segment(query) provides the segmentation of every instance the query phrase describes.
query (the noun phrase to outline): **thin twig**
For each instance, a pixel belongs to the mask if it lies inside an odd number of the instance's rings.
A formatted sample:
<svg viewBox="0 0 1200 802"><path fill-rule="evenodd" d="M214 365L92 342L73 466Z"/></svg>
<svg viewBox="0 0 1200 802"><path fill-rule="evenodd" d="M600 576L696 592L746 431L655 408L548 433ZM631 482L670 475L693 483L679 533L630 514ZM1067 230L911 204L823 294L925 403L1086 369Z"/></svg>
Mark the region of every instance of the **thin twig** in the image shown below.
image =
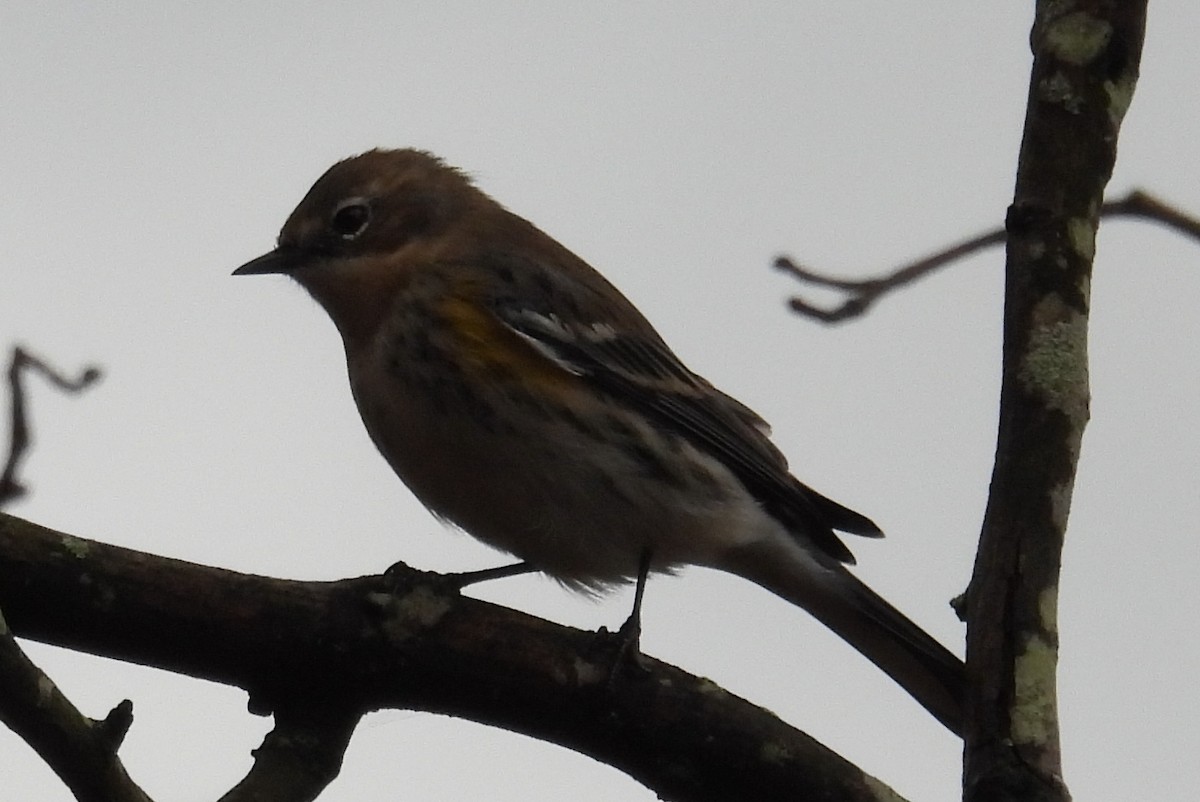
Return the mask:
<svg viewBox="0 0 1200 802"><path fill-rule="evenodd" d="M128 775L116 752L132 721L132 705L128 700L121 702L102 720L93 720L83 715L47 676L23 652L0 613L0 721L29 744L81 802L151 802L149 798Z"/></svg>
<svg viewBox="0 0 1200 802"><path fill-rule="evenodd" d="M19 346L14 346L8 373L11 401L10 447L3 471L0 475L0 506L23 495L27 490L17 477L18 468L32 442L27 416L24 376L27 371L37 372L53 386L67 394L77 394L101 378L101 370L94 366L88 366L75 378L70 378Z"/></svg>
<svg viewBox="0 0 1200 802"><path fill-rule="evenodd" d="M775 260L775 267L802 281L819 287L841 291L847 298L838 306L829 309L816 306L799 297L789 299L789 307L796 312L826 323L838 322L864 314L878 298L913 282L952 262L965 258L983 249L1005 243L1006 237L1005 228L997 228L905 265L885 275L873 278L856 280L841 279L816 272L782 255ZM1104 203L1100 211L1101 217L1131 217L1151 220L1167 226L1186 236L1200 240L1200 220L1141 190L1133 190L1124 198Z"/></svg>

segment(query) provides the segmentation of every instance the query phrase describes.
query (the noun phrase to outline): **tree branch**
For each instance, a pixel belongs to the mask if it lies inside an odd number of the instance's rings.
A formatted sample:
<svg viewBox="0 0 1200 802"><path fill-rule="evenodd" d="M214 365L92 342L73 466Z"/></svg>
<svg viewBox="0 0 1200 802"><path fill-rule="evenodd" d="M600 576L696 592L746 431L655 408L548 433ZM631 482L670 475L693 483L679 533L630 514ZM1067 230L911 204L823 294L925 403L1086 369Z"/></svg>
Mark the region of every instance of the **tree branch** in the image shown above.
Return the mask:
<svg viewBox="0 0 1200 802"><path fill-rule="evenodd" d="M274 712L276 724L259 749L255 750L255 763L246 777L228 793L219 802L261 802L265 800L286 800L290 802L312 802L339 773L344 753L361 716L351 704L330 704L323 700L310 700L303 705L278 709Z"/></svg>
<svg viewBox="0 0 1200 802"><path fill-rule="evenodd" d="M82 802L148 802L149 798L128 776L116 753L132 721L132 705L127 699L119 704L102 721L88 719L65 697L51 679L28 658L17 643L0 607L0 720L28 743ZM0 507L24 494L25 488L17 477L18 468L32 442L27 416L24 377L28 371L38 372L56 388L74 395L100 378L99 369L89 366L75 379L68 378L19 346L15 345L7 373L11 407L9 452L0 476Z"/></svg>
<svg viewBox="0 0 1200 802"><path fill-rule="evenodd" d="M1089 403L1087 345L1090 277L1104 188L1112 173L1120 124L1134 94L1144 34L1146 2L1086 0L1068 4L1038 0L1032 38L1034 61L1013 205L1008 214L1002 386L996 460L968 602L967 658L970 683L964 786L967 801L1011 800L1067 802L1069 795L1062 778L1056 691L1058 578L1063 540Z"/></svg>
<svg viewBox="0 0 1200 802"><path fill-rule="evenodd" d="M904 265L878 277L865 279L841 279L810 269L785 256L777 257L775 267L801 281L823 288L841 291L847 296L840 305L830 308L817 306L796 295L789 300L789 306L793 311L825 323L841 322L865 314L877 300L914 282L952 263L967 258L981 250L1006 243L1007 233L1003 227L985 232L935 253ZM1200 240L1200 220L1144 191L1132 190L1128 195L1117 200L1105 202L1098 213L1101 218L1129 217L1160 223L1185 236Z"/></svg>
<svg viewBox="0 0 1200 802"><path fill-rule="evenodd" d="M596 634L563 627L521 613L444 591L436 576L401 568L393 575L328 582L286 581L204 567L76 538L0 513L0 601L16 634L30 638L248 689L253 709L277 713L279 738L319 738L314 749L336 773L333 744L343 744L354 719L364 711L390 707L436 712L474 720L563 745L625 771L667 800L798 799L845 801L899 799L890 789L772 714L676 668L647 657L644 671L621 671L614 682ZM259 756L265 774L269 749Z"/></svg>
<svg viewBox="0 0 1200 802"><path fill-rule="evenodd" d="M0 614L0 720L27 742L63 781L80 802L149 802L149 798L127 775L116 752L132 720L131 704L126 700L114 708L103 721L96 721L83 716L48 677L35 666L18 646L2 614Z"/></svg>
<svg viewBox="0 0 1200 802"><path fill-rule="evenodd" d="M23 495L26 490L17 476L20 464L32 441L27 419L24 375L31 371L39 373L56 388L69 394L76 394L91 385L101 377L101 371L93 366L86 367L77 378L71 379L19 346L14 346L7 375L10 389L11 414L10 419L10 446L3 470L0 474L0 506Z"/></svg>

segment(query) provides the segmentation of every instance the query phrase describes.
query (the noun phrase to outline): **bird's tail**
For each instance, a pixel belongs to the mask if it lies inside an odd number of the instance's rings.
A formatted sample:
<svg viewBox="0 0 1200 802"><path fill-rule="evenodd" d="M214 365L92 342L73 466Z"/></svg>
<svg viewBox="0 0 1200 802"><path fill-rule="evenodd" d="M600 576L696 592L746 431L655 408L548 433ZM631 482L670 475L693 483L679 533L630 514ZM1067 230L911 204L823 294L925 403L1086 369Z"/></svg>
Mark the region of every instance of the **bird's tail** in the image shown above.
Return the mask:
<svg viewBox="0 0 1200 802"><path fill-rule="evenodd" d="M965 668L962 662L938 642L840 565L816 565L806 553L798 561L796 553L782 554L779 550L750 547L718 566L757 583L781 597L807 610L890 676L935 717L954 733L962 735L965 688Z"/></svg>

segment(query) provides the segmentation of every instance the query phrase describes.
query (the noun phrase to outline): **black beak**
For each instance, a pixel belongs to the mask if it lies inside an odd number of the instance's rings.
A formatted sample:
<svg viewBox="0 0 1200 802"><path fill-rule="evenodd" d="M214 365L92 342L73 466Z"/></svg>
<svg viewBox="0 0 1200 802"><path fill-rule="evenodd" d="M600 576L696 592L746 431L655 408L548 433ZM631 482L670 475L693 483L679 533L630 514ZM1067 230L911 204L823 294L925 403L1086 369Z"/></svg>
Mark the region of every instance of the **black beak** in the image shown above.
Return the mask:
<svg viewBox="0 0 1200 802"><path fill-rule="evenodd" d="M277 248L242 265L234 271L232 275L285 274L290 274L303 264L303 254L293 248L277 247Z"/></svg>

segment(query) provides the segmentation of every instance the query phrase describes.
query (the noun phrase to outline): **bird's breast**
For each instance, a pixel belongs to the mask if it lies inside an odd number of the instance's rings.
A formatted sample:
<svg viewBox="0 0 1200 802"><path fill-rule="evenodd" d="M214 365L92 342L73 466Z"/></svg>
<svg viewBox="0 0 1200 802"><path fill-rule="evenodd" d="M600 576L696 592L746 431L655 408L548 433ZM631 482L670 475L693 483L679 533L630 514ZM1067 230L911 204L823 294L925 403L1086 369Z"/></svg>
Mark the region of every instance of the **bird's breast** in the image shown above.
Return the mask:
<svg viewBox="0 0 1200 802"><path fill-rule="evenodd" d="M584 380L528 360L543 358L488 339L501 333L469 307L451 304L400 315L368 347L348 351L350 380L360 413L375 444L398 476L431 511L485 542L528 561L572 586L596 590L634 577L643 548L653 547L664 569L675 563L712 563L716 554L770 523L730 471L670 433L662 432L637 414L576 383Z"/></svg>

